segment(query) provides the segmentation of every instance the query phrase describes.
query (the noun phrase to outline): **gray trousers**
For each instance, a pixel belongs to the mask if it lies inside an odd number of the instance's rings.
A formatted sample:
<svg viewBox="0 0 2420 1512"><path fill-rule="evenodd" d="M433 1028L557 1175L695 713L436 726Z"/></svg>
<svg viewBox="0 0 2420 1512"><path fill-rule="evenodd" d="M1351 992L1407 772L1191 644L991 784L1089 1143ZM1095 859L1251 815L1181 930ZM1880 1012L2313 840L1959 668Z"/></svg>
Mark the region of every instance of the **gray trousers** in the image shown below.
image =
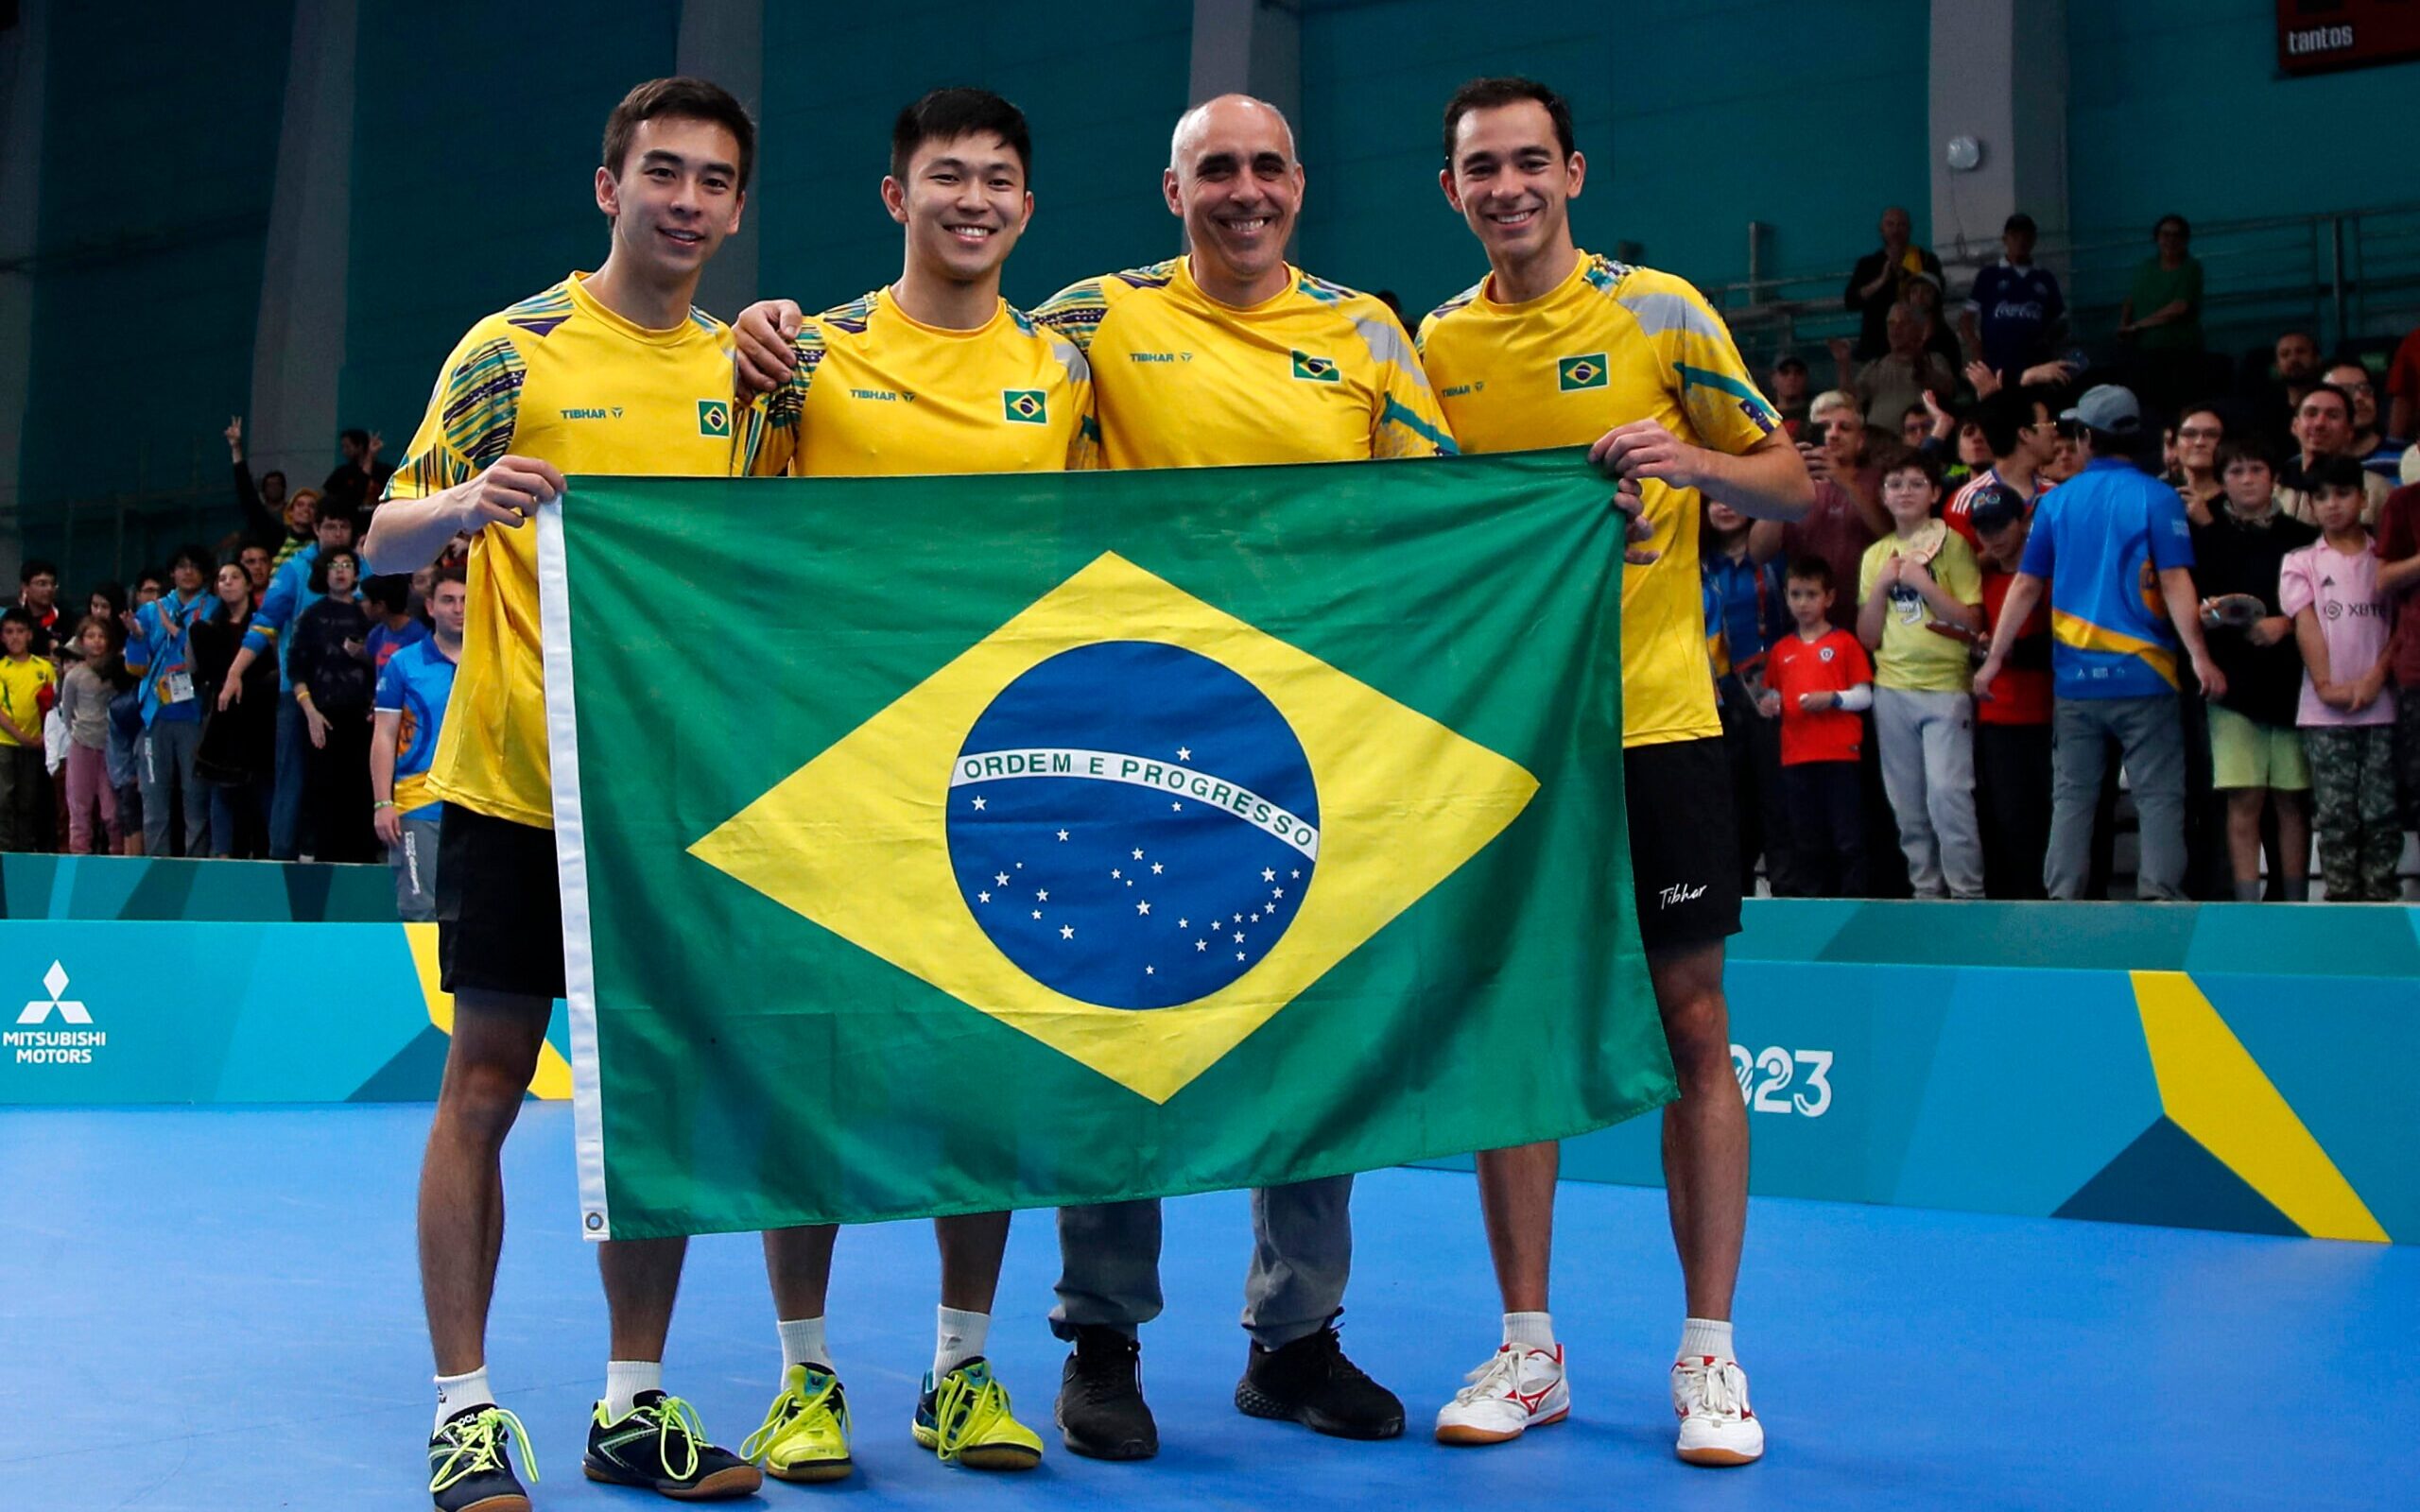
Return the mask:
<svg viewBox="0 0 2420 1512"><path fill-rule="evenodd" d="M1982 849L1974 799L1973 700L1968 694L1938 691L1912 691L1876 686L1874 700L1877 745L1885 791L1893 812L1914 897L1941 898L1978 899L1984 897Z"/></svg>
<svg viewBox="0 0 2420 1512"><path fill-rule="evenodd" d="M433 921L436 917L435 888L439 850L440 822L436 819L403 819L401 843L388 849L394 879L398 915L401 921Z"/></svg>
<svg viewBox="0 0 2420 1512"><path fill-rule="evenodd" d="M2074 900L2083 892L2090 865L2095 812L2105 765L2105 741L2117 740L2138 816L2137 897L2147 900L2183 901L2187 857L2185 839L2186 766L2180 707L2174 694L2111 699L2056 698L2053 713L2053 814L2043 881L2051 899Z"/></svg>
<svg viewBox="0 0 2420 1512"><path fill-rule="evenodd" d="M200 721L161 719L147 730L139 753L138 777L143 801L146 855L156 857L170 855L171 792L181 792L184 823L182 854L189 857L208 856L209 794L195 769L201 730Z"/></svg>
<svg viewBox="0 0 2420 1512"><path fill-rule="evenodd" d="M1255 1344L1271 1350L1315 1333L1340 1311L1350 1270L1352 1243L1349 1208L1353 1178L1349 1174L1254 1191L1251 1199L1254 1242L1240 1321ZM1158 1263L1162 1243L1161 1204L1154 1199L1061 1209L1058 1219L1063 1268L1049 1326L1061 1339L1072 1339L1079 1326L1107 1326L1132 1336L1164 1308Z"/></svg>

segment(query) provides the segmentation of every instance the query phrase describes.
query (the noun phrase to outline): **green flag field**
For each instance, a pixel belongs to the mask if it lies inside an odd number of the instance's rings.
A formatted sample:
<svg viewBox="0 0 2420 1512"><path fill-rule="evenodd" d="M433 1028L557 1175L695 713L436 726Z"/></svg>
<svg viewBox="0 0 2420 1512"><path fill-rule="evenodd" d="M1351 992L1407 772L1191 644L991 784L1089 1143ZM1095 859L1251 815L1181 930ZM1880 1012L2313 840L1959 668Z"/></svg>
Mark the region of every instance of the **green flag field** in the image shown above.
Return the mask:
<svg viewBox="0 0 2420 1512"><path fill-rule="evenodd" d="M1270 1184L1584 1132L1670 1100L1674 1089L1634 920L1622 792L1618 620L1622 544L1607 485L1576 452L1323 466L869 479L693 480L581 476L537 522L584 1228L592 1237L634 1238L1049 1206Z"/></svg>

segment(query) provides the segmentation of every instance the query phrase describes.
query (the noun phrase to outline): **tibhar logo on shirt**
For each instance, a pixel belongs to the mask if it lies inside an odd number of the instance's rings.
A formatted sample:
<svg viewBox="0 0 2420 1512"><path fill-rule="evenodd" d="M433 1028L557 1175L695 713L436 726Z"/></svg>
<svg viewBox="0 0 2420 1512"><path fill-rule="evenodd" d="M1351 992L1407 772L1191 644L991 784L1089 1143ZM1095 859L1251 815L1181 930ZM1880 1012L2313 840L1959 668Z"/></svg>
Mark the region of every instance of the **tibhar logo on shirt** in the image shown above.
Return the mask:
<svg viewBox="0 0 2420 1512"><path fill-rule="evenodd" d="M701 400L698 402L699 430L702 436L720 438L729 436L731 432L730 403L724 400Z"/></svg>
<svg viewBox="0 0 2420 1512"><path fill-rule="evenodd" d="M1047 422L1046 397L1044 390L1003 390L1004 419L1013 423L1043 424Z"/></svg>
<svg viewBox="0 0 2420 1512"><path fill-rule="evenodd" d="M1290 353L1291 363L1291 375L1298 380L1331 383L1340 382L1340 371L1335 360L1293 350Z"/></svg>
<svg viewBox="0 0 2420 1512"><path fill-rule="evenodd" d="M26 1002L16 1020L18 1027L0 1034L0 1048L12 1050L16 1064L91 1064L95 1051L106 1045L106 1032L86 1028L47 1029L43 1027L54 1015L65 1025L91 1025L92 1016L84 1002L63 998L70 980L60 962L54 960L41 982L48 996Z"/></svg>
<svg viewBox="0 0 2420 1512"><path fill-rule="evenodd" d="M1557 380L1559 391L1569 392L1605 387L1608 376L1608 365L1605 352L1561 357L1557 361Z"/></svg>

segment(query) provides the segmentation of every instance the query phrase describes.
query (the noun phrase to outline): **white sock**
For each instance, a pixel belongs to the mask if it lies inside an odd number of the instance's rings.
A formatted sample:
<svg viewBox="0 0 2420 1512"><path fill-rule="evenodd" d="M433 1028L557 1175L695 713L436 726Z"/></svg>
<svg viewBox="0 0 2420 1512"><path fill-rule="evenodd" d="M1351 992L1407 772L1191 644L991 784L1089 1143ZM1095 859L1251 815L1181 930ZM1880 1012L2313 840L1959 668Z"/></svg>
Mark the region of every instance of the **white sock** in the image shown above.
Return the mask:
<svg viewBox="0 0 2420 1512"><path fill-rule="evenodd" d="M1538 1312L1506 1313L1503 1316L1503 1341L1505 1345L1552 1351L1555 1347L1550 1314L1542 1311Z"/></svg>
<svg viewBox="0 0 2420 1512"><path fill-rule="evenodd" d="M1714 1320L1687 1317L1685 1321L1684 1332L1675 1359L1710 1356L1717 1360L1736 1360L1732 1323L1727 1320Z"/></svg>
<svg viewBox="0 0 2420 1512"><path fill-rule="evenodd" d="M609 1421L618 1421L630 1416L633 1409L635 1396L643 1392L662 1389L663 1367L660 1362L608 1360L605 1402Z"/></svg>
<svg viewBox="0 0 2420 1512"><path fill-rule="evenodd" d="M811 1318L777 1320L782 1350L784 1375L794 1366L808 1365L830 1370L832 1366L825 1337L825 1321L821 1314Z"/></svg>
<svg viewBox="0 0 2420 1512"><path fill-rule="evenodd" d="M494 1403L485 1366L456 1376L440 1375L434 1378L437 1390L436 1413L432 1435L451 1417L470 1407Z"/></svg>
<svg viewBox="0 0 2420 1512"><path fill-rule="evenodd" d="M986 1346L990 1318L989 1314L938 1307L937 1344L932 1374L936 1383L950 1370L982 1354Z"/></svg>

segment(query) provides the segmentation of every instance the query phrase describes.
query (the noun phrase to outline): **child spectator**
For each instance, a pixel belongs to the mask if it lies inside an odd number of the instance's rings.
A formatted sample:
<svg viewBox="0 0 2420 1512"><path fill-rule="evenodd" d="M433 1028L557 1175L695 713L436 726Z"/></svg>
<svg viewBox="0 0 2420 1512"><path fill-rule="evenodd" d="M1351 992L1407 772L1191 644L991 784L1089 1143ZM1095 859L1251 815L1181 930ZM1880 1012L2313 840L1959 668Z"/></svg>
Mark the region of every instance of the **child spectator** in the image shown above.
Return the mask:
<svg viewBox="0 0 2420 1512"><path fill-rule="evenodd" d="M110 854L122 849L123 833L108 768L109 704L116 692L107 674L119 659L119 648L113 621L100 615L87 615L76 632L78 656L60 679L59 709L67 725L69 744L64 775L71 854L94 854L94 814L97 812Z"/></svg>
<svg viewBox="0 0 2420 1512"><path fill-rule="evenodd" d="M2048 848L2052 800L2052 641L2048 605L2038 602L2015 634L2006 667L1989 695L1976 703L1976 792L1983 851L1986 897L2007 900L2037 900L2046 897L2041 866ZM2031 503L2011 484L1990 478L1967 495L1966 524L1976 537L1986 633L1996 633L2025 549L2031 520Z"/></svg>
<svg viewBox="0 0 2420 1512"><path fill-rule="evenodd" d="M1768 650L1789 632L1780 564L1755 561L1751 555L1749 520L1723 505L1707 504L1702 540L1702 577L1709 644L1737 822L1741 895L1754 897L1758 856L1763 856L1773 896L1799 896L1782 792L1779 730L1758 709Z"/></svg>
<svg viewBox="0 0 2420 1512"><path fill-rule="evenodd" d="M2390 902L2398 898L2395 869L2402 843L2393 769L2394 690L2387 687L2389 630L2370 534L2362 524L2364 472L2357 459L2326 456L2307 471L2309 507L2317 517L2323 539L2284 558L2279 601L2294 622L2305 667L2298 714L2310 768L2322 873L2332 901Z"/></svg>
<svg viewBox="0 0 2420 1512"><path fill-rule="evenodd" d="M2420 485L2406 485L2393 491L2381 511L2379 536L2379 586L2394 608L2393 678L2397 690L2396 761L2405 829L2420 827ZM2403 344L2420 361L2420 330Z"/></svg>
<svg viewBox="0 0 2420 1512"><path fill-rule="evenodd" d="M1771 650L1761 713L1779 720L1782 787L1797 858L1795 875L1806 897L1864 897L1868 880L1860 767L1864 725L1860 713L1873 704L1872 665L1862 644L1829 622L1835 590L1829 566L1811 554L1790 563L1785 593L1794 628Z"/></svg>
<svg viewBox="0 0 2420 1512"><path fill-rule="evenodd" d="M154 855L207 856L208 796L194 767L202 728L193 672L190 634L193 625L215 616L221 606L203 585L211 558L201 547L189 545L180 548L169 564L172 592L140 607L124 652L127 668L142 680L145 738L140 755L147 851ZM182 850L172 850L171 824L173 810L182 807Z"/></svg>
<svg viewBox="0 0 2420 1512"><path fill-rule="evenodd" d="M19 604L0 614L0 851L22 851L46 848L52 832L51 788L45 762L43 724L57 696L57 673L51 662L32 652L39 634L34 616Z"/></svg>
<svg viewBox="0 0 2420 1512"><path fill-rule="evenodd" d="M1922 454L1902 451L1883 463L1882 498L1895 531L1868 549L1861 563L1858 638L1879 653L1876 660L1876 721L1886 793L1894 813L1914 897L1977 899L1983 897L1982 855L1975 811L1969 646L1982 624L1979 571L1972 549L1931 514L1941 492L1937 464Z"/></svg>
<svg viewBox="0 0 2420 1512"><path fill-rule="evenodd" d="M2210 653L2226 679L2227 692L2206 703L2214 789L2225 796L2227 846L2236 901L2256 902L2260 897L2263 809L2274 809L2277 841L2271 864L2286 901L2308 901L2310 777L2296 716L2304 668L2291 616L2282 608L2278 591L2286 557L2318 541L2318 531L2284 516L2275 504L2276 459L2265 442L2253 438L2219 447L2214 470L2225 491L2192 534L2196 580Z"/></svg>

